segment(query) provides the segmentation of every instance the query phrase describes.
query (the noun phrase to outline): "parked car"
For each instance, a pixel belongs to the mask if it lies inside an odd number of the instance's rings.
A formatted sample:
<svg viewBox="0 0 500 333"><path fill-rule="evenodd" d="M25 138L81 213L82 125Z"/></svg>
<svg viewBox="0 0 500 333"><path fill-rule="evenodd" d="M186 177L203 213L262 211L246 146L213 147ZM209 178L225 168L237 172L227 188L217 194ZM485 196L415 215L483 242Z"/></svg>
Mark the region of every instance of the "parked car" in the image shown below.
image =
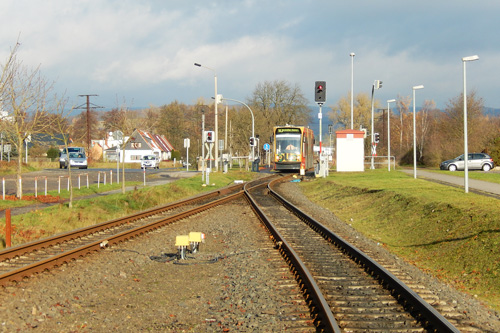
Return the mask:
<svg viewBox="0 0 500 333"><path fill-rule="evenodd" d="M85 155L85 149L82 147L68 147L66 151L66 149L63 149L59 154L59 168L67 168L67 164L66 162L68 153L83 153L84 157Z"/></svg>
<svg viewBox="0 0 500 333"><path fill-rule="evenodd" d="M88 165L86 156L84 152L69 152L69 158L67 157L68 155L62 155L63 161L63 166L65 169L68 168L68 163L73 168L87 169Z"/></svg>
<svg viewBox="0 0 500 333"><path fill-rule="evenodd" d="M482 153L468 153L468 169L473 170L479 170L488 171L494 167L494 163L492 158L488 154ZM464 156L463 154L451 160L443 161L440 165L440 169L443 170L455 171L458 170L464 170Z"/></svg>
<svg viewBox="0 0 500 333"><path fill-rule="evenodd" d="M155 155L146 155L141 158L141 169L151 168L155 169L159 169L160 162L159 158Z"/></svg>

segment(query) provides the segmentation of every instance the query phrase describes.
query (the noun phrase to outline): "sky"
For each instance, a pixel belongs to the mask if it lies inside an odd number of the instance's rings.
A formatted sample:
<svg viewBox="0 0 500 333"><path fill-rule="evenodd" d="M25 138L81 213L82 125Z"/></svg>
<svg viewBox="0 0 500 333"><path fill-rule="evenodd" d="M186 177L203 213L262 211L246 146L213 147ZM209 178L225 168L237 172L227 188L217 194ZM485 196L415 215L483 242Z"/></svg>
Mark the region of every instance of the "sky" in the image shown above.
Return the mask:
<svg viewBox="0 0 500 333"><path fill-rule="evenodd" d="M424 89L416 91L416 106L423 105L424 100L433 100L441 110L463 91L463 56L478 55L480 60L466 63L467 91L474 90L487 107L500 108L500 35L496 29L500 8L499 0L449 1L356 0L352 1L310 0L183 0L0 0L0 65L4 64L10 51L19 38L19 57L30 69L39 66L45 79L54 82L54 92L67 97L70 105L83 104L86 99L77 95L94 94L90 102L107 109L125 105L131 108L159 106L176 101L192 105L200 98L211 104L216 76L218 93L228 98L247 102L259 82L282 80L298 86L314 106L314 81L326 81L327 93L326 107L333 106L351 90L351 64L354 70L354 95L363 92L370 94L374 80L380 80L384 83L374 96L384 105L388 99L412 95L412 86L424 85Z"/></svg>

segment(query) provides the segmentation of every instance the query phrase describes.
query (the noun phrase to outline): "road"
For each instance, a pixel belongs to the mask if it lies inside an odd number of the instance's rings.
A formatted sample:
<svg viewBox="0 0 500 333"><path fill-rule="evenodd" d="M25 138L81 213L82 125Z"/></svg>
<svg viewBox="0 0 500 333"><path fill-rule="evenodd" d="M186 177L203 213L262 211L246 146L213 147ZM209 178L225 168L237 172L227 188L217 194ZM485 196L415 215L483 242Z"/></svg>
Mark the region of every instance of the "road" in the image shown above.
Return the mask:
<svg viewBox="0 0 500 333"><path fill-rule="evenodd" d="M38 195L44 194L45 188L45 179L47 179L47 191L51 191L60 189L63 190L67 188L68 178L68 170L55 168L22 174L23 194L35 193L35 185L36 183ZM143 182L146 177L146 184L159 181L164 182L168 182L180 178L188 177L194 175L194 171L185 172L185 169L181 170L177 168L175 169L146 169L145 171L141 169L125 169L125 177L126 181ZM78 187L78 181L80 180L81 187L87 186L87 177L90 186L98 183L103 184L106 178L106 184L117 182L117 169L92 168L90 169L71 169L72 177L73 187ZM15 195L16 191L16 177L14 174L3 177L5 185L5 195ZM120 181L122 180L122 171L120 168ZM0 188L0 196L4 190Z"/></svg>
<svg viewBox="0 0 500 333"><path fill-rule="evenodd" d="M417 178L425 179L458 187L464 187L464 177L455 176L432 172L419 169L417 171ZM500 184L484 181L472 179L469 176L469 192L477 192L481 194L491 194L495 196L500 196ZM413 175L413 169L404 169L403 172Z"/></svg>

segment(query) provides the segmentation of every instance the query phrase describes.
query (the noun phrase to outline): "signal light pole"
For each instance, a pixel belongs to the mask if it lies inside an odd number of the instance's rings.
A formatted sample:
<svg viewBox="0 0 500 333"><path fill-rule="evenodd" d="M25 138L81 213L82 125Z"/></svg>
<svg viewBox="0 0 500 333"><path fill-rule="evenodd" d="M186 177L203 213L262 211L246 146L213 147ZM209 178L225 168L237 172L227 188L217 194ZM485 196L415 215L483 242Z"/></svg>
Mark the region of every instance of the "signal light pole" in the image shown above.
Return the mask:
<svg viewBox="0 0 500 333"><path fill-rule="evenodd" d="M318 115L320 128L319 139L319 143L320 151L319 149L320 159L320 172L324 178L325 176L326 170L325 170L323 158L322 153L322 106L326 100L326 81L315 81L315 100L319 107L319 113Z"/></svg>
<svg viewBox="0 0 500 333"><path fill-rule="evenodd" d="M382 81L378 80L375 80L373 85L372 85L371 106L371 164L370 169L375 169L374 164L374 157L376 153L376 148L374 134L374 92L376 89L380 89L382 86Z"/></svg>

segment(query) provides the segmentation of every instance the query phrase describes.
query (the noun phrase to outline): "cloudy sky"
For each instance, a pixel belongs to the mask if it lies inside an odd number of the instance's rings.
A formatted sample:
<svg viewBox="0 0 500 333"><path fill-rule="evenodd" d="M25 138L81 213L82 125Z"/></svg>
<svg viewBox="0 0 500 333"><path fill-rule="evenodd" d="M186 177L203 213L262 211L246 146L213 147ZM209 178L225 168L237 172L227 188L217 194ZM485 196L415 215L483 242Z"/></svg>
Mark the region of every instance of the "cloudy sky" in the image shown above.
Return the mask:
<svg viewBox="0 0 500 333"><path fill-rule="evenodd" d="M45 78L56 83L55 92L65 93L73 105L83 104L80 94L98 94L91 101L108 109L124 103L131 107L167 104L175 100L188 104L195 103L200 96L208 102L214 94L214 73L218 79L218 92L228 98L245 101L259 82L280 80L299 85L307 98L314 104L314 81L327 80L327 105L333 105L351 89L351 52L354 52L354 93L370 92L374 79L383 80L383 88L375 93L382 103L399 95L412 96L412 86L423 84L426 88L417 92L417 106L425 100L434 100L439 108L444 108L450 99L459 95L463 90L462 57L478 54L479 61L467 63L467 88L476 90L486 106L500 108L500 36L497 31L500 0L448 1L357 0L351 1L299 0L175 0L0 0L0 65L4 62L19 35L21 46L19 55L25 65L32 67L39 65ZM214 70L193 66L197 62Z"/></svg>

